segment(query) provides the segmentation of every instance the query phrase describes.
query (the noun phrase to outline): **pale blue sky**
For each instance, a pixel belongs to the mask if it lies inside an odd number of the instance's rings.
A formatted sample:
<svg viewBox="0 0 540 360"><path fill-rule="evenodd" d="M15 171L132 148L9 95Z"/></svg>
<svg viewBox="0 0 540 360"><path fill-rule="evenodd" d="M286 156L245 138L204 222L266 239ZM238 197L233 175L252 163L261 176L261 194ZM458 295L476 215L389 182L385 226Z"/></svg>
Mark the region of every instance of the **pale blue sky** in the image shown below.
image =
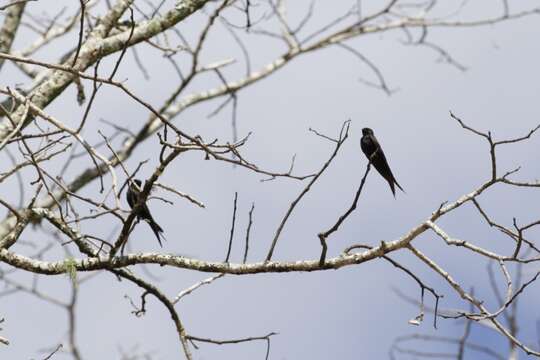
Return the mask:
<svg viewBox="0 0 540 360"><path fill-rule="evenodd" d="M336 137L342 122L351 118L351 134L338 157L290 218L279 241L274 259L317 259L320 249L317 233L327 228L349 205L367 163L358 145L362 126L373 128L401 185L407 190L393 198L387 185L374 171L370 175L356 211L329 241L329 256L337 256L346 246L359 242L373 244L397 238L431 214L442 201L455 199L475 188L489 177L488 146L478 138L462 130L449 116L450 109L475 128L492 131L497 139L524 134L540 122L538 65L540 61L538 16L491 26L469 29L435 28L429 38L443 47L469 69L465 73L437 61L438 55L430 50L400 45L403 34L396 32L356 39L347 43L362 51L381 69L390 87L400 89L390 97L357 81L372 75L357 59L337 47L300 57L267 79L239 93L238 135L254 132L244 154L264 168L286 170L294 153L297 173L309 173L319 168L332 151L332 145L308 132L309 127ZM416 332L460 337L463 323L440 319L438 331L433 331L431 314L419 328L407 324L419 310L398 297L392 287L416 298L420 292L413 280L381 260L333 272L229 276L185 298L177 307L189 334L222 339L280 333L272 339L270 359L385 359L394 337ZM202 161L199 153L179 157L163 176L163 182L175 186L208 204L204 210L178 199L173 207L155 200L149 206L164 229L168 240L162 251L182 253L211 261L225 257L234 191L239 191L237 233L231 259L239 262L250 203L256 202L249 260L263 260L279 221L304 184L286 179L260 183L261 176L214 161ZM84 359L118 359L118 346L129 349L138 344L141 351L154 353L152 359L177 359L180 349L174 327L162 305L151 299L145 316L137 319L124 295L139 299L141 290L104 272L80 287L78 340ZM13 342L0 350L4 359L41 359L37 351L60 343L67 325L63 311L23 294L1 299L1 316L7 318L1 333ZM474 286L479 297L493 301L487 280L485 260L446 246L434 234L427 233L414 241L467 288ZM139 50L152 77L148 82L135 69L132 54L128 54L117 79L129 78L126 85L157 106L176 85L176 76L158 53L143 45ZM499 186L479 199L493 217L510 227L514 215L523 224L537 219L539 192L525 189L517 190ZM484 224L469 205L439 222L450 235L503 251L511 251L507 240ZM90 121L104 118L135 130L148 118L143 109L115 90L105 88L98 96ZM230 108L213 118L205 118L222 100L188 109L175 120L182 129L207 138L231 139ZM523 166L516 179L538 179L538 136L525 143L500 149L501 171ZM194 354L196 359L264 359L264 342L220 347L203 344ZM406 252L394 254L444 296L441 307L465 307L443 280ZM239 49L221 27L209 39L213 47L203 56L208 62L228 57L238 57L239 61L228 73L231 79L244 74ZM170 297L208 275L182 270L150 267L153 273L163 278L159 285ZM538 289L533 286L523 297L520 310L520 337L527 343L535 343ZM283 48L274 41L256 37L248 41L255 69L277 56ZM72 87L46 110L66 121L78 121L83 110L74 104L75 93ZM142 172L148 176L157 162L157 138L150 138L127 163L133 169L141 159L151 159ZM148 227L139 224L129 241L136 251L160 251ZM484 328L473 327L472 340L506 350L507 341ZM61 276L42 281L42 288L64 299L69 296L68 278ZM332 18L335 4L331 0L316 3L313 29ZM24 79L10 64L5 64L1 86L12 85ZM475 1L463 9L467 19L486 15L485 4ZM88 223L107 235L114 220ZM301 15L308 2L290 2L291 15ZM39 13L47 2L28 3L28 9ZM38 54L36 58L57 59L60 47L50 53ZM0 195L15 200L14 188L5 186ZM216 84L210 76L193 89L203 89ZM86 136L97 139L97 125L87 127ZM178 29L189 32L197 23L198 17ZM438 345L424 344L423 350L445 350ZM29 38L17 38L15 49L21 48ZM41 235L30 231L24 234L41 242ZM82 193L95 194L96 186L89 186ZM525 1L522 6L533 6L535 1ZM469 352L469 359L483 359ZM433 305L431 296L426 296L427 304Z"/></svg>

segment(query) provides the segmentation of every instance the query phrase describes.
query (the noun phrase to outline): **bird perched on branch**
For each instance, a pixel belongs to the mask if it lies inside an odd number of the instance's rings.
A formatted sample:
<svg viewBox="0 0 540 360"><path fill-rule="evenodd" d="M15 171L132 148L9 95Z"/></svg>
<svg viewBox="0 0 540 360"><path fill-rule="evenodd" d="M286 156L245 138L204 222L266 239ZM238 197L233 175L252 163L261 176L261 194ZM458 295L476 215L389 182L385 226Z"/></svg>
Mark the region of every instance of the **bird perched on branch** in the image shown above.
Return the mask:
<svg viewBox="0 0 540 360"><path fill-rule="evenodd" d="M363 152L379 173L389 184L392 192L395 198L395 184L401 191L405 192L396 180L388 164L387 160L383 151L374 134L373 130L369 128L363 128L362 131L363 135L360 142L361 148Z"/></svg>
<svg viewBox="0 0 540 360"><path fill-rule="evenodd" d="M147 222L151 228L159 242L160 246L162 247L161 237L163 237L163 230L155 221L152 216L146 203L142 203L137 210L136 216L139 220L141 219ZM138 179L134 179L132 183L129 184L128 190L126 196L129 206L133 209L138 202L141 194L142 186L142 182Z"/></svg>

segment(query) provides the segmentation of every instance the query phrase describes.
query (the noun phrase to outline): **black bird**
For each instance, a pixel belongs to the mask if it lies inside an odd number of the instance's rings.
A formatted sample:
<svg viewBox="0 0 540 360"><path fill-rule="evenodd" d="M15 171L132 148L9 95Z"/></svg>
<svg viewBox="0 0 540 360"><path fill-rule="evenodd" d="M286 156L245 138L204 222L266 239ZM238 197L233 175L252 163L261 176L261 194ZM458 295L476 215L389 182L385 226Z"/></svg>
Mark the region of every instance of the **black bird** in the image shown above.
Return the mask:
<svg viewBox="0 0 540 360"><path fill-rule="evenodd" d="M137 218L145 221L149 224L157 239L162 248L161 236L162 237L163 230L155 221L152 216L146 203L142 203L138 209L137 214ZM130 183L129 185L126 198L129 205L132 209L138 202L141 192L142 188L142 184L141 180L135 179L132 181L136 184Z"/></svg>
<svg viewBox="0 0 540 360"><path fill-rule="evenodd" d="M389 184L392 192L395 198L395 184L402 191L404 191L395 178L388 164L387 160L383 151L374 134L373 130L369 128L363 128L362 133L363 135L360 142L361 148L365 155L382 177L384 177Z"/></svg>

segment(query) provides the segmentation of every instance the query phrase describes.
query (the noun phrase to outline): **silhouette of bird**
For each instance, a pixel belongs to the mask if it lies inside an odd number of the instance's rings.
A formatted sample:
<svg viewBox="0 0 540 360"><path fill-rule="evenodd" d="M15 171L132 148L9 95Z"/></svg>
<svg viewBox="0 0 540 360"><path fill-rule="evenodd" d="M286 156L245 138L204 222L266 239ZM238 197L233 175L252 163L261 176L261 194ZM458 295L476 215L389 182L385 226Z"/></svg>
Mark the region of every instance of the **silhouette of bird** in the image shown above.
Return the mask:
<svg viewBox="0 0 540 360"><path fill-rule="evenodd" d="M162 243L161 238L163 235L163 230L155 221L152 216L146 203L142 203L137 210L136 218L146 221L149 225L154 233L161 247L162 247ZM126 196L129 206L133 209L138 202L139 198L141 194L142 187L142 183L140 179L135 179L132 181L136 184L130 183L128 189Z"/></svg>
<svg viewBox="0 0 540 360"><path fill-rule="evenodd" d="M360 142L361 148L363 152L379 173L389 184L392 192L395 198L395 184L401 191L405 192L396 180L388 164L387 160L383 151L374 134L373 130L369 128L363 128L362 131L363 135Z"/></svg>

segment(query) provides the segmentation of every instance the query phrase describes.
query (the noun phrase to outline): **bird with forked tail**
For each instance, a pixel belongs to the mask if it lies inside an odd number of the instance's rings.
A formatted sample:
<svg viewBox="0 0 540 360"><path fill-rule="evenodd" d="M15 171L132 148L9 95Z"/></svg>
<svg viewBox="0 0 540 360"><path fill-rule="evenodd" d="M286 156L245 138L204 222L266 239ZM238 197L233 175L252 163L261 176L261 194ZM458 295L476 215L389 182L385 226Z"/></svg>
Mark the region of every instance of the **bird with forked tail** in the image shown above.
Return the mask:
<svg viewBox="0 0 540 360"><path fill-rule="evenodd" d="M361 148L363 152L371 163L379 173L389 184L392 192L395 198L395 184L401 191L405 192L396 180L388 164L387 160L383 151L374 134L373 130L369 128L363 128L362 133L363 135L360 142Z"/></svg>
<svg viewBox="0 0 540 360"><path fill-rule="evenodd" d="M146 203L142 203L137 210L137 218L146 221L149 225L154 233L161 247L162 245L161 237L164 238L163 234L163 230L155 221L152 216ZM142 184L141 180L135 179L129 185L128 190L126 196L129 206L133 209L138 202L140 197L142 188Z"/></svg>

